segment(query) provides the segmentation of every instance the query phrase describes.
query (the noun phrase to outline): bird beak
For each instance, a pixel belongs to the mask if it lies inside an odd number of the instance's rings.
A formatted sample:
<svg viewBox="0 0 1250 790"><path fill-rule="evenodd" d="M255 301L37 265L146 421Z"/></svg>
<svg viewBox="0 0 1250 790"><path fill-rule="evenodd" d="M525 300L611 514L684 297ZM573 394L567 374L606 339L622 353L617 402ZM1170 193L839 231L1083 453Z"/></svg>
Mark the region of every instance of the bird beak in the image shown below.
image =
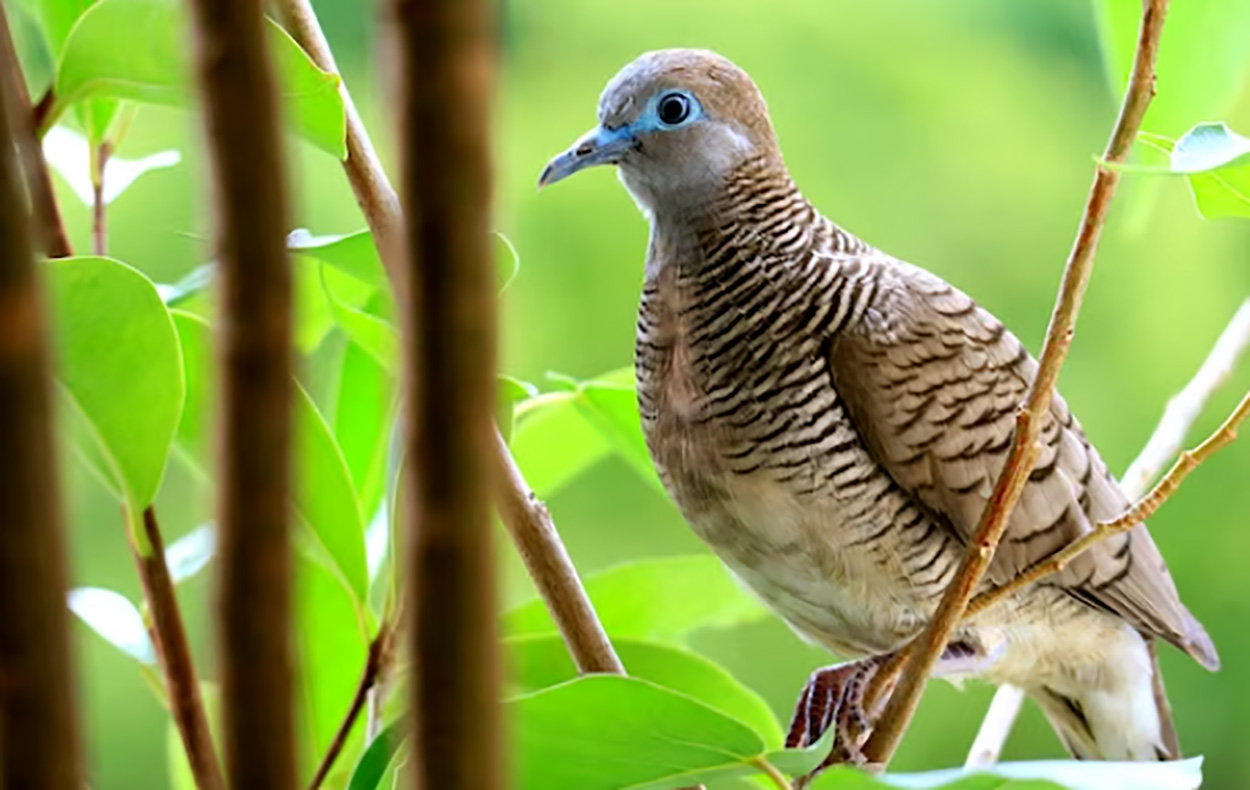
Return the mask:
<svg viewBox="0 0 1250 790"><path fill-rule="evenodd" d="M625 154L637 146L637 139L626 125L613 130L600 125L591 130L576 141L568 150L552 159L543 170L538 181L538 188L541 189L591 166L619 163Z"/></svg>

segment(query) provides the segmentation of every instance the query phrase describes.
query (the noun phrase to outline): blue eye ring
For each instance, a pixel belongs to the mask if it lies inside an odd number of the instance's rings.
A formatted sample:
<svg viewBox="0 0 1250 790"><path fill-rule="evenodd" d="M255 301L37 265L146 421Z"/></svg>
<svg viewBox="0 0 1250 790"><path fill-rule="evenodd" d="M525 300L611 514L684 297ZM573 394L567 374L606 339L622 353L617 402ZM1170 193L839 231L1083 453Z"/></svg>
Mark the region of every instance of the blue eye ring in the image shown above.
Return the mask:
<svg viewBox="0 0 1250 790"><path fill-rule="evenodd" d="M684 93L672 92L661 97L656 105L656 116L663 125L670 126L677 126L689 118L691 111L691 100Z"/></svg>

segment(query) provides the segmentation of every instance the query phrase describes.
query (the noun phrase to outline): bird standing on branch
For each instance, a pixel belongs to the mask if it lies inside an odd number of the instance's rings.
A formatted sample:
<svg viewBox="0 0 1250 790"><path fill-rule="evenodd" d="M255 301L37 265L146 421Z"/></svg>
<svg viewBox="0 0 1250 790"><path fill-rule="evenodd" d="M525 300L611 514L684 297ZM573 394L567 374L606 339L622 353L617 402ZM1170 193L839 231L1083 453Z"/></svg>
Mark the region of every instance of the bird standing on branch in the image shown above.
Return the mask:
<svg viewBox="0 0 1250 790"><path fill-rule="evenodd" d="M638 400L647 442L660 477L696 532L740 578L804 637L855 661L815 672L802 693L788 740L793 747L813 743L830 727L838 728L832 760L855 760L872 723L862 697L873 674L923 628L958 566L1008 453L1018 407L1036 373L1036 363L1018 339L972 299L935 275L878 251L825 218L801 195L785 166L760 92L746 73L721 56L706 51L672 50L644 54L610 81L599 103L599 125L546 166L540 187L594 165L614 164L651 226L636 346ZM961 625L938 668L941 673L969 673L1024 688L1037 701L1069 750L1080 759L1170 759L1154 695L1147 639L1162 637L1214 670L1219 659L1203 627L1183 606L1160 553L1143 524L1084 552L1062 571L1005 599ZM1042 426L1039 458L992 563L985 585L1000 585L1130 505L1062 399L1056 396Z"/></svg>

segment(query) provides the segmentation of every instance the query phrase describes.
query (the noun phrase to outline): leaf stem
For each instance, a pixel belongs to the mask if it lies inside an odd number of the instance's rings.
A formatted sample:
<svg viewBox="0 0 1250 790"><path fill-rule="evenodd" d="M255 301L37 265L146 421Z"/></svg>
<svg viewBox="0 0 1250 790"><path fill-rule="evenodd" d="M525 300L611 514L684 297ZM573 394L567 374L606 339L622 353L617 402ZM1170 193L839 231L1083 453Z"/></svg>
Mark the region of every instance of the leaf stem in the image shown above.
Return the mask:
<svg viewBox="0 0 1250 790"><path fill-rule="evenodd" d="M969 548L952 582L946 590L930 622L914 643L898 684L863 750L869 762L886 764L893 755L916 710L927 679L990 564L1010 516L1039 454L1037 439L1052 400L1055 383L1073 338L1076 320L1091 271L1097 245L1120 175L1119 171L1100 163L1096 168L1087 204L1064 274L1034 381L1017 417L1013 443ZM1144 0L1137 48L1128 88L1102 161L1116 164L1125 160L1154 92L1154 66L1168 0Z"/></svg>
<svg viewBox="0 0 1250 790"><path fill-rule="evenodd" d="M761 756L752 758L747 762L756 768L774 784L778 790L793 790L793 786L789 780L783 775L781 771L770 763L766 758Z"/></svg>

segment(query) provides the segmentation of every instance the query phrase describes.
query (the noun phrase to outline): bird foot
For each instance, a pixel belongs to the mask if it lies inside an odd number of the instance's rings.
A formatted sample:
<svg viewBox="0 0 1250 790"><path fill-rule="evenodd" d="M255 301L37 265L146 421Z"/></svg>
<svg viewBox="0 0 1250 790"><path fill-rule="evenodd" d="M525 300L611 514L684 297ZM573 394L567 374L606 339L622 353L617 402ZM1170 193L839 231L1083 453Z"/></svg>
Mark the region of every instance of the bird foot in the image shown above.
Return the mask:
<svg viewBox="0 0 1250 790"><path fill-rule="evenodd" d="M888 660L890 656L880 656L818 669L811 675L798 701L786 741L787 748L807 748L817 743L825 733L834 727L834 738L830 754L810 776L834 764L864 765L867 761L861 748L871 730L871 720L865 706L865 695L873 679Z"/></svg>

